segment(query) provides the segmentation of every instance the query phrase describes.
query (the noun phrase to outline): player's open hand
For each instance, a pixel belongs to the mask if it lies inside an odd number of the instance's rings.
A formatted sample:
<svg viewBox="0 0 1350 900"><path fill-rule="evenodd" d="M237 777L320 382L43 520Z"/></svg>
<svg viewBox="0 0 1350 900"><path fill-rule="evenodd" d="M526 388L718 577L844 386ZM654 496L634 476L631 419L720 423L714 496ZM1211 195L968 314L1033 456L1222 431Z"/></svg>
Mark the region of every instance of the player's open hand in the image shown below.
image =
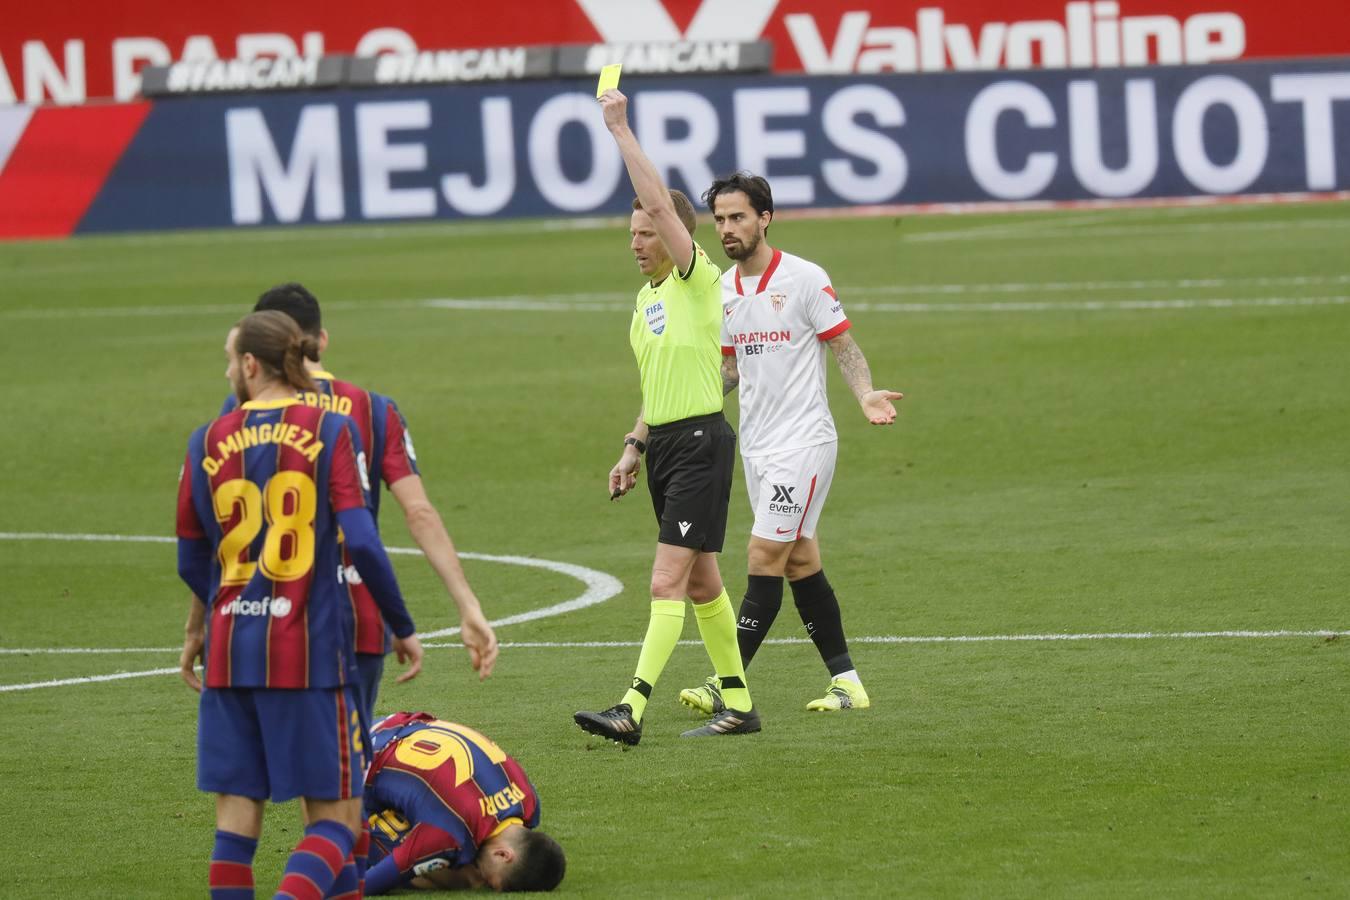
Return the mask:
<svg viewBox="0 0 1350 900"><path fill-rule="evenodd" d="M602 109L606 126L611 130L627 125L627 112L628 98L616 88L607 89L598 99Z"/></svg>
<svg viewBox="0 0 1350 900"><path fill-rule="evenodd" d="M196 692L201 693L202 689L202 684L195 670L195 666L198 661L203 659L204 637L204 631L197 631L189 630L185 635L184 645L180 658L180 676L186 684Z"/></svg>
<svg viewBox="0 0 1350 900"><path fill-rule="evenodd" d="M635 487L640 466L640 457L635 448L627 447L620 459L611 470L609 476L609 494L611 501L627 493Z"/></svg>
<svg viewBox="0 0 1350 900"><path fill-rule="evenodd" d="M396 683L406 682L416 677L421 671L423 656L423 649L416 633L406 638L395 638L393 642L393 648L399 663L407 663L408 669L396 678Z"/></svg>
<svg viewBox="0 0 1350 900"><path fill-rule="evenodd" d="M892 401L903 399L903 393L887 390L873 390L862 395L860 402L863 411L873 425L891 425L895 420L897 413Z"/></svg>
<svg viewBox="0 0 1350 900"><path fill-rule="evenodd" d="M462 617L460 636L469 654L472 667L479 674L480 682L491 675L499 650L498 641L490 625L480 613L478 616Z"/></svg>

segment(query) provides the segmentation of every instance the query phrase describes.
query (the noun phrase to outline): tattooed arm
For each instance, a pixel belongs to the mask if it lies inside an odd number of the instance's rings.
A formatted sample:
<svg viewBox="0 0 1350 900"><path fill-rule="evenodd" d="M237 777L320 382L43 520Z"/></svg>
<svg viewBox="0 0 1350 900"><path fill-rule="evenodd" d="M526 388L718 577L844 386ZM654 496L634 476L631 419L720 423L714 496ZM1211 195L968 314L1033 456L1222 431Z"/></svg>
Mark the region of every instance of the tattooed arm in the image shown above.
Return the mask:
<svg viewBox="0 0 1350 900"><path fill-rule="evenodd" d="M724 355L721 368L722 383L724 396L737 389L740 379L736 354Z"/></svg>
<svg viewBox="0 0 1350 900"><path fill-rule="evenodd" d="M847 331L827 341L835 357L842 375L858 400L864 413L872 424L892 424L896 416L896 411L891 401L902 399L903 394L894 391L874 389L868 364L860 348Z"/></svg>

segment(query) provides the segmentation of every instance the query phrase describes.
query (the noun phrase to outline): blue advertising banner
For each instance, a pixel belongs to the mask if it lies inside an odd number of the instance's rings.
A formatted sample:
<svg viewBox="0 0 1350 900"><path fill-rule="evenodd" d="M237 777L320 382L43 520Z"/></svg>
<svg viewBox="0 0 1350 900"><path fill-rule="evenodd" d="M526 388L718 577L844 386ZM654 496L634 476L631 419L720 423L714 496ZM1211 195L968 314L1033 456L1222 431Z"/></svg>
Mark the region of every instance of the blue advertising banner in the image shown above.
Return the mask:
<svg viewBox="0 0 1350 900"><path fill-rule="evenodd" d="M1108 70L1049 70L856 77L746 77L626 80L631 122L644 148L670 184L697 197L717 175L744 168L770 178L779 207L1002 201L1046 201L1350 190L1350 59L1325 60ZM157 102L78 225L79 232L314 223L625 213L633 196L617 149L604 126L591 84L552 81L396 90L205 98Z"/></svg>

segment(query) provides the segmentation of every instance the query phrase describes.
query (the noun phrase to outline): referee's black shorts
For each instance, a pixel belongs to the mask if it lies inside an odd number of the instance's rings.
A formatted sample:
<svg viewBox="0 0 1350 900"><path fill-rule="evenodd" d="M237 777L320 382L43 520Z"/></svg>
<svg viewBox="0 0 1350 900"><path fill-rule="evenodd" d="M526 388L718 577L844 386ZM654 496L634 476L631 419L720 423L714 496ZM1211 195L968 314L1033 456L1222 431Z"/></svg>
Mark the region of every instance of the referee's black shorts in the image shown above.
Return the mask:
<svg viewBox="0 0 1350 900"><path fill-rule="evenodd" d="M659 528L659 542L707 552L721 552L724 540L735 460L735 433L722 414L718 412L651 427L647 444L647 482Z"/></svg>

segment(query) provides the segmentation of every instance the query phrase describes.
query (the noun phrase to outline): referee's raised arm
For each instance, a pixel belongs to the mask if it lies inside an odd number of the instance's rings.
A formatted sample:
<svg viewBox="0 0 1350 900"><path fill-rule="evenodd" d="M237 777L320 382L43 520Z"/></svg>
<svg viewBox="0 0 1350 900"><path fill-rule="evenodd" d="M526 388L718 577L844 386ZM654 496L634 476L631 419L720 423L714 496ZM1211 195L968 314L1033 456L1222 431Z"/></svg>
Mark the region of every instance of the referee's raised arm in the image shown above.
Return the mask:
<svg viewBox="0 0 1350 900"><path fill-rule="evenodd" d="M679 219L667 188L663 183L660 174L641 148L627 121L628 98L618 90L611 88L599 98L606 125L612 134L621 153L641 208L647 213L657 234L680 275L687 278L694 256L694 246L688 229Z"/></svg>

